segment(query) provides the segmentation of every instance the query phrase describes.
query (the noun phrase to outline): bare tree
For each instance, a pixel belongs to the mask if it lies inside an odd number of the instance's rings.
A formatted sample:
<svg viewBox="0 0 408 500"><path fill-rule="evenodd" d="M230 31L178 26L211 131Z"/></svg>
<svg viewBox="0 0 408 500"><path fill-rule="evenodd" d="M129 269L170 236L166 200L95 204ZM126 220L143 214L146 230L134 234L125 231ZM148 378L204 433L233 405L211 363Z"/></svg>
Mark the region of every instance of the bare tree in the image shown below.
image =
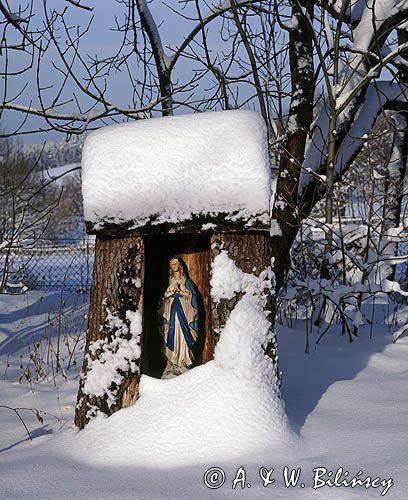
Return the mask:
<svg viewBox="0 0 408 500"><path fill-rule="evenodd" d="M28 263L19 259L18 252L21 248L33 246L42 236L46 230L53 211L59 203L61 191L49 182L43 183L38 170L38 163L26 157L22 149L11 140L2 138L0 142L0 293L4 292L6 288L15 285L15 280L20 278L23 268Z"/></svg>

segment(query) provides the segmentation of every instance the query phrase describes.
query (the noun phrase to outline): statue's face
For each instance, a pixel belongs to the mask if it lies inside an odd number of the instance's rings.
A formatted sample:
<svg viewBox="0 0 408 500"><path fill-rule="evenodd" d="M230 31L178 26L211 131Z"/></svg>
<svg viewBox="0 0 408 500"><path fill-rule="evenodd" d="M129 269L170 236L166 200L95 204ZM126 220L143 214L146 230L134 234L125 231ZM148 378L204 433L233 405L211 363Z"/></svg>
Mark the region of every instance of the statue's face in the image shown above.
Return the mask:
<svg viewBox="0 0 408 500"><path fill-rule="evenodd" d="M181 266L178 260L174 259L173 258L170 262L170 268L172 271L173 272L177 272L181 271Z"/></svg>

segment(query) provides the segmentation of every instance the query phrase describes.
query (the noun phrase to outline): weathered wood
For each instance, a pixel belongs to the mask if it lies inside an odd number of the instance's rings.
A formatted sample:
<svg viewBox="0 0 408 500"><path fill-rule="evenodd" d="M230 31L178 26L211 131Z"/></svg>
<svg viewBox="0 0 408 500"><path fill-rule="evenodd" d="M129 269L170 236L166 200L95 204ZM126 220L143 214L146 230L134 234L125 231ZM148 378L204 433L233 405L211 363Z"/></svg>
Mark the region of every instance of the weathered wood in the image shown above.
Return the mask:
<svg viewBox="0 0 408 500"><path fill-rule="evenodd" d="M198 345L197 353L201 359L201 365L212 359L213 355L212 339L211 314L210 279L210 271L211 263L209 250L194 251L194 247L187 247L184 252L177 255L184 261L188 268L190 277L199 291L202 297L205 316L203 325L205 334L203 338L203 345Z"/></svg>
<svg viewBox="0 0 408 500"><path fill-rule="evenodd" d="M209 214L203 215L192 215L190 219L176 223L172 222L157 223L158 216L153 216L145 223L142 226L134 221L112 222L108 220L101 221L96 224L86 220L86 227L88 234L102 235L106 237L126 237L132 235L161 235L177 233L188 233L205 234L241 232L245 230L249 232L254 231L263 231L269 233L270 225L268 221L268 217L263 216L262 220L249 220L238 216L238 212L232 213Z"/></svg>
<svg viewBox="0 0 408 500"><path fill-rule="evenodd" d="M143 239L139 237L132 237L117 239L111 239L96 237L95 254L88 320L88 328L85 351L75 416L75 424L82 429L89 420L93 410L98 409L109 415L121 408L132 404L138 396L139 373L126 373L120 387L115 388L117 403L109 408L105 397L97 397L84 394L83 387L88 365L87 360L90 355L94 360L99 353L91 354L90 347L91 343L106 338L113 333L106 327L107 309L129 326L129 321L126 316L126 311L135 311L142 308L142 301L143 295L141 285L143 281Z"/></svg>

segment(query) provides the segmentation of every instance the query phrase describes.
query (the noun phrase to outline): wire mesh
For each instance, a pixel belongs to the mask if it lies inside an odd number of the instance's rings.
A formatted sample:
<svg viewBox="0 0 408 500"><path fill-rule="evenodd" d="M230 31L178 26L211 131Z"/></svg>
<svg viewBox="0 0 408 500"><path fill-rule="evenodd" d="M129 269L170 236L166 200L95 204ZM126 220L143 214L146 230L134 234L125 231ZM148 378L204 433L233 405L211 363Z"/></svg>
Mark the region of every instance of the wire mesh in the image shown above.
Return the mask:
<svg viewBox="0 0 408 500"><path fill-rule="evenodd" d="M46 290L62 290L90 292L94 257L94 240L89 238L78 240L57 240L37 241L32 248L26 247L12 248L7 258L7 249L3 249L0 253L0 268L3 273L6 261L8 257L7 267L7 282L9 286L23 286L29 289Z"/></svg>

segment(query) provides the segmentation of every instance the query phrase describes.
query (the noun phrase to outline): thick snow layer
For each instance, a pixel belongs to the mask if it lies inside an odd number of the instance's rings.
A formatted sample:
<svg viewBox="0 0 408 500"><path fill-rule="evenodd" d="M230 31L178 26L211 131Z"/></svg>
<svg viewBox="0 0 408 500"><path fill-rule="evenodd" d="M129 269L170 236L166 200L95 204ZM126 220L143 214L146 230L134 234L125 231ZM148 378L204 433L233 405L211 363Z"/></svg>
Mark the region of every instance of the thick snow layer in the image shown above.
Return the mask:
<svg viewBox="0 0 408 500"><path fill-rule="evenodd" d="M260 219L264 221L269 212L269 205L271 193L271 180L267 148L267 133L263 120L258 113L250 111L224 111L181 116L149 119L102 128L88 136L84 145L82 163L82 184L85 220L92 223L96 230L105 222L117 224L129 222L135 227L143 226L149 221L156 223L184 221L195 215L235 214L233 218L254 222Z"/></svg>
<svg viewBox="0 0 408 500"><path fill-rule="evenodd" d="M270 337L270 323L264 315L260 313L256 298L247 293L238 303L232 312L215 350L214 358L217 365L236 374L237 379L248 378L255 382L258 388L263 386L266 394L272 391L276 382L273 364L270 358L265 355L262 346L266 346Z"/></svg>
<svg viewBox="0 0 408 500"><path fill-rule="evenodd" d="M72 451L83 456L84 460L94 464L105 464L107 455L113 465L159 466L165 468L240 457L243 452L249 454L265 448L273 448L281 452L293 439L288 429L287 422L280 402L264 384L258 385L259 377L238 377L234 371L220 366L214 360L181 376L171 379L159 380L143 375L141 379L140 397L136 404L107 418L100 416L90 422L86 428L71 439L73 443Z"/></svg>
<svg viewBox="0 0 408 500"><path fill-rule="evenodd" d="M211 297L215 303L220 302L221 299L230 299L240 292L246 292L253 295L257 295L261 298L265 289L272 286L272 278L273 274L270 268L265 270L258 276L246 273L236 266L235 262L229 257L227 250L222 250L213 260L211 268Z"/></svg>

